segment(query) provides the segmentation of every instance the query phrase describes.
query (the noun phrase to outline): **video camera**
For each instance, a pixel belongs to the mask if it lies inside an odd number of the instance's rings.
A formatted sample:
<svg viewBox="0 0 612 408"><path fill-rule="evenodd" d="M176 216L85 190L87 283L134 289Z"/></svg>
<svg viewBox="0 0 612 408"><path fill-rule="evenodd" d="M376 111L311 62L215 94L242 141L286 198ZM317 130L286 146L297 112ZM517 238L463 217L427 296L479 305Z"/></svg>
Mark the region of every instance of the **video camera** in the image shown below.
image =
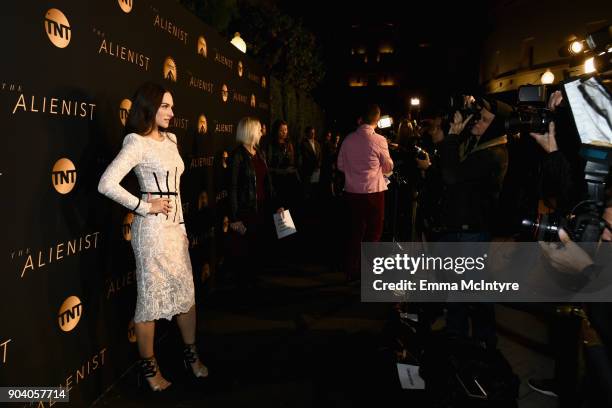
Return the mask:
<svg viewBox="0 0 612 408"><path fill-rule="evenodd" d="M483 106L482 98L464 94L459 94L450 97L450 103L447 109L448 114L443 118L444 122L449 123L453 121L453 116L457 111L461 113L463 119L467 118L470 114L472 117L465 127L466 129L470 129L481 117L481 110Z"/></svg>
<svg viewBox="0 0 612 408"><path fill-rule="evenodd" d="M518 93L518 105L504 122L506 131L510 134L535 132L536 133L544 133L548 131L549 124L553 119L553 112L545 108L548 95L544 86L528 85L519 87Z"/></svg>

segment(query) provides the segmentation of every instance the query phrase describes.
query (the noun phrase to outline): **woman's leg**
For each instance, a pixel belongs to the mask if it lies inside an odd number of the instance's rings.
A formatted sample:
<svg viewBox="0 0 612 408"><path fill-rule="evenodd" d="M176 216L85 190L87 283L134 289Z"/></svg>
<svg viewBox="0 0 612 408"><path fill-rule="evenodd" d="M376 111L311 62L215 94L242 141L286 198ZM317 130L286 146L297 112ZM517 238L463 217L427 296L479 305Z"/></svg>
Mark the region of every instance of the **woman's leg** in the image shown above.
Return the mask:
<svg viewBox="0 0 612 408"><path fill-rule="evenodd" d="M140 357L144 360L151 360L154 356L154 343L155 321L148 321L146 322L139 322L135 323L135 327ZM152 389L164 390L171 385L161 374L160 370L156 368L156 374L152 377L146 377ZM154 364L157 365L156 359Z"/></svg>
<svg viewBox="0 0 612 408"><path fill-rule="evenodd" d="M185 345L184 354L185 358L190 364L193 372L196 377L204 377L208 376L208 370L200 360L197 351L195 344L196 340L196 314L195 305L193 305L188 312L177 315L177 322Z"/></svg>
<svg viewBox="0 0 612 408"><path fill-rule="evenodd" d="M195 305L193 305L188 312L177 315L177 323L179 327L183 340L185 344L195 344L196 328L196 314Z"/></svg>
<svg viewBox="0 0 612 408"><path fill-rule="evenodd" d="M141 322L135 323L135 330L137 338L138 347L139 353L142 358L146 358L150 357L154 355L154 343L155 321L148 321L146 322Z"/></svg>

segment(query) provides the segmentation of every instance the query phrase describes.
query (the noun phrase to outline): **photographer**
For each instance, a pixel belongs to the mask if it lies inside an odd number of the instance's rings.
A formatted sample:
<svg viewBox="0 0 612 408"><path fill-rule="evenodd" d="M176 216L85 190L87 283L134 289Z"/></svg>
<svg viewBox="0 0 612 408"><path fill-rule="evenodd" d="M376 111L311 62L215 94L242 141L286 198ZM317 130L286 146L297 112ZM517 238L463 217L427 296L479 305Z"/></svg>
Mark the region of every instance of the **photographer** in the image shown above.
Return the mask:
<svg viewBox="0 0 612 408"><path fill-rule="evenodd" d="M582 308L572 305L573 310L579 311L583 315L572 314L574 318L556 316L550 327L554 333L551 337L555 352L555 376L551 379L530 379L527 384L533 389L546 395L560 397L560 407L573 407L579 404L578 381L578 351L575 347L580 336L585 349L585 357L587 361L587 374L589 389L583 398L596 406L612 406L612 362L609 351L612 344L612 307L607 303L589 303ZM598 290L609 277L600 277L602 266L609 262L609 246L601 247L593 254L589 254L579 245L572 241L568 233L562 227L558 233L559 242L548 243L540 242L543 254L553 269L573 285L574 289L589 292ZM558 149L555 122L550 122L547 133L529 133L547 153L542 164L542 173L545 183L550 185L544 190L544 195L552 197L558 211L566 213L575 197L582 197L581 186L576 180L576 174L565 155ZM612 238L610 227L612 220L612 190L606 190L606 207L603 213L603 221L607 224L600 235L600 243L610 242ZM548 107L551 111L557 110L563 99L561 92L557 91L550 96ZM569 119L569 115L558 114L557 120ZM571 125L562 123L560 129L571 129Z"/></svg>
<svg viewBox="0 0 612 408"><path fill-rule="evenodd" d="M472 109L476 110L480 117L474 123L472 119L474 114L469 114L465 119L460 111L455 112L448 135L440 146L440 162L443 181L446 189L442 216L447 232L443 238L461 242L480 241L489 241L491 237L491 227L493 223L493 217L508 165L507 140L505 132L503 115L498 115L498 107L505 112L509 108L501 102L482 100L480 105L475 105Z"/></svg>
<svg viewBox="0 0 612 408"><path fill-rule="evenodd" d="M455 111L448 135L440 145L440 167L444 189L444 196L441 216L446 231L440 237L440 242L486 242L491 240L491 226L508 164L507 142L504 125L504 116L507 106L501 102L483 100L476 104L472 101L471 112L465 119L460 111ZM482 303L470 305L466 304L450 303L447 307L447 329L449 334L467 337L469 328L468 317L472 317L472 333L474 338L490 348L495 348L496 344L494 305ZM474 114L480 117L471 125Z"/></svg>

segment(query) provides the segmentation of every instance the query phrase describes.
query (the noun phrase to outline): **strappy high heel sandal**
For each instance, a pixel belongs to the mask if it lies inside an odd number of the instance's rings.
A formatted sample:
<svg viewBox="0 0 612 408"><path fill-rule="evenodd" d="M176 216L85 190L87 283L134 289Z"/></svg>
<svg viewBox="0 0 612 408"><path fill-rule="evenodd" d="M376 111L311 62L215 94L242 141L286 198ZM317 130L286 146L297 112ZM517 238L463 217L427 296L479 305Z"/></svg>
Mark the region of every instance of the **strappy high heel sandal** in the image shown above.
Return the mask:
<svg viewBox="0 0 612 408"><path fill-rule="evenodd" d="M204 378L208 377L208 368L200 361L196 346L195 344L185 344L183 351L185 367L186 369L191 368L193 373L196 378ZM193 364L197 362L201 363L195 366L195 368Z"/></svg>
<svg viewBox="0 0 612 408"><path fill-rule="evenodd" d="M164 381L168 382L168 386L164 388L159 384L155 384L147 379L157 376L158 368L157 362L154 356L153 357L140 359L138 363L140 371L139 373L138 380L139 386L142 387L145 380L148 384L151 390L155 392L159 392L163 391L167 389L171 386L171 383L161 377Z"/></svg>

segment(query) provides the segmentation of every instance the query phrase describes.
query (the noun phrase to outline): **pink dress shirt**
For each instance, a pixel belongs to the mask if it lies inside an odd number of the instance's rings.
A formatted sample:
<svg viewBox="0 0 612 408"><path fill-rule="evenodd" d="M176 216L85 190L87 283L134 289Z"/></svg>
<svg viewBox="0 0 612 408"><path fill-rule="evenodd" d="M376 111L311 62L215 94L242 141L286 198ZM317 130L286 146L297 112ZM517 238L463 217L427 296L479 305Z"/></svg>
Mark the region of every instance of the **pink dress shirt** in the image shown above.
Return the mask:
<svg viewBox="0 0 612 408"><path fill-rule="evenodd" d="M365 124L359 127L356 131L348 135L341 146L337 162L338 167L345 175L345 184L344 191L351 193L358 193L362 194L380 192L387 190L387 184L382 173L388 173L392 171L393 167L393 162L390 156L386 139L381 135L377 134L372 126Z"/></svg>

